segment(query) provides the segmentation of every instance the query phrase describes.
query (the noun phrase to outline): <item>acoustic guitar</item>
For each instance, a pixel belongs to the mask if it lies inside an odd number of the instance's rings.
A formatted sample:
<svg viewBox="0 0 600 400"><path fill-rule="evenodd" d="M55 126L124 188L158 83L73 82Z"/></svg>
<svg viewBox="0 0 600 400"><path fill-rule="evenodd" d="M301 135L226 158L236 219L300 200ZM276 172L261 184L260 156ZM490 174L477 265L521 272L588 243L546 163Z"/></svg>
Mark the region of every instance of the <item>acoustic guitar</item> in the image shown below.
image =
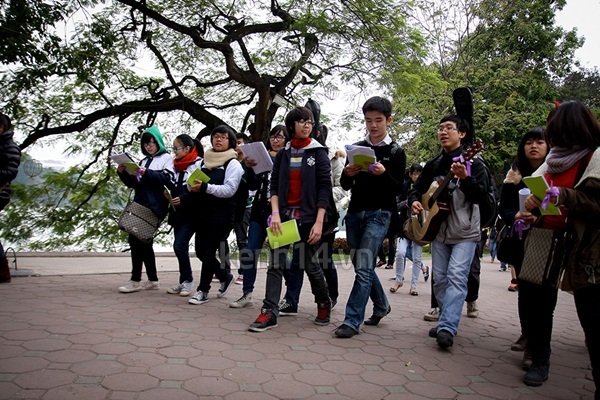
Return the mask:
<svg viewBox="0 0 600 400"><path fill-rule="evenodd" d="M453 173L449 172L442 182L434 181L427 192L422 195L421 202L424 209L420 214L411 216L412 228L412 234L416 240L429 243L434 240L438 233L441 225L450 213L450 205L437 201L438 197L446 188L453 177ZM483 150L484 146L482 140L477 140L475 143L462 153L463 161L470 161L475 156Z"/></svg>

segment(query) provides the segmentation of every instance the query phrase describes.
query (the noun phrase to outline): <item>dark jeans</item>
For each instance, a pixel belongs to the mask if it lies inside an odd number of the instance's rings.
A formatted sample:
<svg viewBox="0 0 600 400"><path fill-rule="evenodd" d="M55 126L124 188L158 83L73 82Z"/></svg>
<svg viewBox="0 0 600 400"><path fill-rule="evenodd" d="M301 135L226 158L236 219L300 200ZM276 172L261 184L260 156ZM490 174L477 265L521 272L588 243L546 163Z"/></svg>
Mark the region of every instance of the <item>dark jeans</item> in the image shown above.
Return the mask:
<svg viewBox="0 0 600 400"><path fill-rule="evenodd" d="M323 271L317 260L316 254L319 248L320 243L313 245L306 244L313 224L299 225L301 241L294 245L294 249L298 248L298 258L300 265L304 265L311 285L312 292L315 298L315 303L328 307L331 305L327 289L327 285L325 281ZM263 302L263 308L272 311L277 317L279 313L278 305L281 295L283 272L288 266L288 261L287 254L289 250L289 246L285 246L271 251L271 260L268 267L265 298Z"/></svg>
<svg viewBox="0 0 600 400"><path fill-rule="evenodd" d="M188 282L193 282L193 277L189 253L189 244L191 239L195 232L194 224L190 223L186 223L179 226L174 227L174 241L173 248L178 261L180 277L179 278L179 283Z"/></svg>
<svg viewBox="0 0 600 400"><path fill-rule="evenodd" d="M592 369L592 374L596 388L595 395L595 400L600 400L600 285L597 284L578 289L574 291L574 298L578 316L582 327L584 331L588 350L590 357Z"/></svg>
<svg viewBox="0 0 600 400"><path fill-rule="evenodd" d="M548 362L547 357L549 357L553 323L553 316L557 300L557 289L546 285L537 285L524 280L518 279L519 295L519 310L523 333L527 339L527 347L531 354L534 362Z"/></svg>
<svg viewBox="0 0 600 400"><path fill-rule="evenodd" d="M153 241L146 243L140 241L130 234L128 240L130 246L131 252L132 267L131 278L132 281L140 282L142 278L142 268L145 264L146 274L149 281L158 281L155 257L155 254L153 248Z"/></svg>
<svg viewBox="0 0 600 400"><path fill-rule="evenodd" d="M240 269L244 277L243 284L243 292L246 293L253 292L255 282L257 273L257 265L264 242L267 235L266 228L259 223L251 220L248 230L248 236L247 249L240 253Z"/></svg>
<svg viewBox="0 0 600 400"><path fill-rule="evenodd" d="M221 243L225 241L232 228L232 224L203 224L197 228L195 236L195 249L197 256L200 260L202 265L201 269L200 282L197 290L209 293L213 275L217 276L220 282L225 282L228 277L228 272L226 268L226 257L222 257L220 262L216 257L216 253L223 254L219 249Z"/></svg>
<svg viewBox="0 0 600 400"><path fill-rule="evenodd" d="M236 243L238 248L238 252L240 259L240 266L238 269L238 274L243 275L243 270L241 260L243 253L248 247L249 222L251 210L248 206L245 210L243 219L241 222L235 223L233 228L236 238Z"/></svg>
<svg viewBox="0 0 600 400"><path fill-rule="evenodd" d="M338 286L338 275L332 258L333 252L333 245L335 237L334 233L324 236L318 253L319 259L318 263L323 270L325 280L327 284L329 296L332 302L336 302L339 295ZM304 268L300 267L299 260L299 255L297 249L294 249L292 261L286 280L287 289L285 297L286 302L293 307L297 308L304 279Z"/></svg>

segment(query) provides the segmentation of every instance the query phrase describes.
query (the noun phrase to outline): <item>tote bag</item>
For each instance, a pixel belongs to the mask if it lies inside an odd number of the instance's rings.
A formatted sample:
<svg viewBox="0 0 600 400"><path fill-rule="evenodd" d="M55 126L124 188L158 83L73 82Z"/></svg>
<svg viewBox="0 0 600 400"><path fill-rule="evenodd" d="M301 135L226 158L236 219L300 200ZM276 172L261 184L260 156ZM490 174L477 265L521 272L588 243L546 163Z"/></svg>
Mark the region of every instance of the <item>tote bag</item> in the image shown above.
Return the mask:
<svg viewBox="0 0 600 400"><path fill-rule="evenodd" d="M142 242L149 243L153 238L160 225L161 221L150 209L134 201L130 201L121 215L119 219L118 225L120 229L132 235Z"/></svg>

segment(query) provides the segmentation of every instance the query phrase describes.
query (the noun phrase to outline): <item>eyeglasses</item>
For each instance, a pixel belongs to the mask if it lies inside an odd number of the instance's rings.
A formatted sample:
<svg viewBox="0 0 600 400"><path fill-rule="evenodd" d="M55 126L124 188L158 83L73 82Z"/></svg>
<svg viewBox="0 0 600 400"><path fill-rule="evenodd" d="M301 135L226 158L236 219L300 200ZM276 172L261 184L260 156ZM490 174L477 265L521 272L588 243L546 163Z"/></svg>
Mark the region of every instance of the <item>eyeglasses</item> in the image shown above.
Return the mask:
<svg viewBox="0 0 600 400"><path fill-rule="evenodd" d="M156 145L156 143L152 141L148 142L143 143L143 146L146 147L150 147Z"/></svg>
<svg viewBox="0 0 600 400"><path fill-rule="evenodd" d="M444 126L446 127L438 127L437 132L440 133L444 132L445 131L449 132L451 131L458 130L457 128L449 126Z"/></svg>
<svg viewBox="0 0 600 400"><path fill-rule="evenodd" d="M228 140L228 135L226 134L217 134L213 135L213 140Z"/></svg>
<svg viewBox="0 0 600 400"><path fill-rule="evenodd" d="M176 146L172 147L172 150L176 152L179 150L183 149L187 146L181 146L175 147Z"/></svg>
<svg viewBox="0 0 600 400"><path fill-rule="evenodd" d="M277 136L270 136L269 139L272 140L276 141L280 141L285 139L285 137L280 135L275 135Z"/></svg>
<svg viewBox="0 0 600 400"><path fill-rule="evenodd" d="M305 127L312 127L314 124L314 122L309 120L310 121L296 121L295 123L298 125Z"/></svg>

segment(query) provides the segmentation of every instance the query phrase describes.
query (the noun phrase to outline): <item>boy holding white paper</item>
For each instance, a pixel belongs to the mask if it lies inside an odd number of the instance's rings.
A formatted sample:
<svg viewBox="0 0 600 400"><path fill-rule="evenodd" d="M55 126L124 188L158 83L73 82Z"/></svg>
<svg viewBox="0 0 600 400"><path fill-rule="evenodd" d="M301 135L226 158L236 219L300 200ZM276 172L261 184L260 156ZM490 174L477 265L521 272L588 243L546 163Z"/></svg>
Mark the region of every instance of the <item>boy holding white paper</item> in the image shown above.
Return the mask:
<svg viewBox="0 0 600 400"><path fill-rule="evenodd" d="M327 208L331 191L331 167L326 147L310 137L314 121L313 113L305 107L297 107L290 111L285 118L285 124L288 132L292 133L292 141L281 151L276 156L271 177L270 197L272 210L269 227L276 236L282 234L282 222L292 219L296 220L300 235L300 241L295 244L300 256L300 267L305 268L317 304L318 312L314 322L318 325L328 325L331 303L328 293L323 271L314 256L319 247ZM276 327L279 314L279 302L281 295L283 271L287 266L287 256L289 245L271 250L271 260L267 273L266 291L260 316L249 327L250 331L260 332Z"/></svg>

